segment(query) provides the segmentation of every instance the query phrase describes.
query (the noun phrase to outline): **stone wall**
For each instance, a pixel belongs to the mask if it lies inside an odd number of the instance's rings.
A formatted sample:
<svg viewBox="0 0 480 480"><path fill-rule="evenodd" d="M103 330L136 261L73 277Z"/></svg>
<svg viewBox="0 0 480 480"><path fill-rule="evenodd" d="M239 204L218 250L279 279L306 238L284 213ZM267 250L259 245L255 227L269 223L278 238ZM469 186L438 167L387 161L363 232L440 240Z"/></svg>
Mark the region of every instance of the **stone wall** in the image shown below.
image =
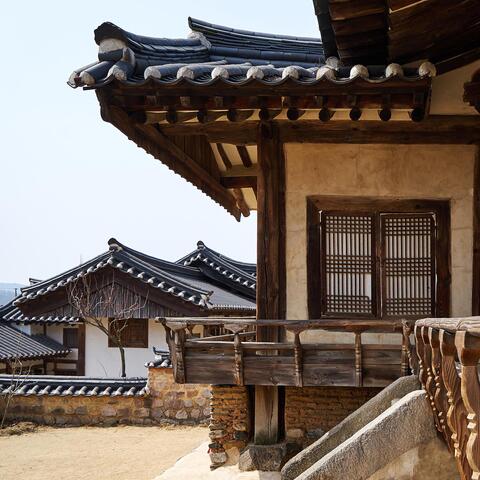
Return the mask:
<svg viewBox="0 0 480 480"><path fill-rule="evenodd" d="M285 430L287 441L292 441L303 446L310 443L335 426L354 411L380 392L380 388L320 387L285 387Z"/></svg>
<svg viewBox="0 0 480 480"><path fill-rule="evenodd" d="M172 368L150 368L148 378L148 393L141 396L80 396L19 395L12 397L8 411L7 419L16 421L21 420L50 425L103 425L107 426L121 424L151 425L156 424L184 424L189 425L207 423L210 417L210 387L206 385L186 385L174 384ZM4 406L4 399L0 395L0 416Z"/></svg>
<svg viewBox="0 0 480 480"><path fill-rule="evenodd" d="M208 423L210 416L210 409L211 387L207 385L178 384L174 382L172 368L149 368L148 381L147 385L151 401L151 416L161 422L180 423L187 424Z"/></svg>
<svg viewBox="0 0 480 480"><path fill-rule="evenodd" d="M212 466L219 466L227 462L236 463L238 459L240 452L248 443L251 434L250 419L250 406L249 393L247 387L231 386L212 386L210 430L210 439L209 450Z"/></svg>

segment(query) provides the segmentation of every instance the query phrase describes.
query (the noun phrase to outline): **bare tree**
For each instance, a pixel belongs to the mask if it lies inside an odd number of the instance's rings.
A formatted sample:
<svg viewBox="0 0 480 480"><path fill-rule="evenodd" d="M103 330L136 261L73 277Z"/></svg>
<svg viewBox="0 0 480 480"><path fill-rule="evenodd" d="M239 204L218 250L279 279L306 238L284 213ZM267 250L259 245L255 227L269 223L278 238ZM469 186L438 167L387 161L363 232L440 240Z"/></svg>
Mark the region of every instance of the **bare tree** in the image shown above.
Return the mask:
<svg viewBox="0 0 480 480"><path fill-rule="evenodd" d="M22 361L16 358L11 362L9 362L9 367L11 374L9 386L0 394L1 406L0 430L4 429L7 418L10 405L13 398L25 383L28 379L31 367L29 366L24 368Z"/></svg>
<svg viewBox="0 0 480 480"><path fill-rule="evenodd" d="M121 362L121 376L126 378L126 368L124 338L123 332L128 327L128 321L138 315L140 310L145 306L147 299L130 290L128 295L120 295L113 273L112 281L105 285L92 276L84 276L69 284L67 289L68 301L77 316L81 318L85 324L93 326L105 334L110 342L118 348Z"/></svg>

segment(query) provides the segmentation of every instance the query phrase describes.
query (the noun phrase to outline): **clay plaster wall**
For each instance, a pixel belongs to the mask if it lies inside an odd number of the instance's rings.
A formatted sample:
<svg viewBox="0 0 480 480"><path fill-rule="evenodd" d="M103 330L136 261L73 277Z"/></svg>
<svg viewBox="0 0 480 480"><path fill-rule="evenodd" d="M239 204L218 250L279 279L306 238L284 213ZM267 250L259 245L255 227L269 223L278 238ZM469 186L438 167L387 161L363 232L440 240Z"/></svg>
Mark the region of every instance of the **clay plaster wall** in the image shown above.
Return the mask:
<svg viewBox="0 0 480 480"><path fill-rule="evenodd" d="M285 144L286 164L286 255L287 277L287 319L308 319L307 300L307 277L306 260L307 256L306 203L307 195L331 195L412 198L447 199L451 200L451 227L452 316L467 316L471 314L471 301L473 214L472 210L473 176L475 149L471 146L429 145L350 145L328 144Z"/></svg>

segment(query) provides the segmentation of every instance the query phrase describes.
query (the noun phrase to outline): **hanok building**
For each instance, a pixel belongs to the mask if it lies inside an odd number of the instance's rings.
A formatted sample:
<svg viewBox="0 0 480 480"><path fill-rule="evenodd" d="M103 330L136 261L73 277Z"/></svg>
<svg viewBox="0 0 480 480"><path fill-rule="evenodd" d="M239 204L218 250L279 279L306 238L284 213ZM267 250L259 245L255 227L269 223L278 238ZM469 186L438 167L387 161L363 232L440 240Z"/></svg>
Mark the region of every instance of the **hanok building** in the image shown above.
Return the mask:
<svg viewBox="0 0 480 480"><path fill-rule="evenodd" d="M154 352L168 351L164 327L158 322L158 317L173 316L255 316L255 265L236 261L209 248L202 242L198 242L196 249L176 262L169 262L138 252L111 238L107 251L89 261L44 281L38 281L23 289L18 297L0 310L0 368L5 355L15 348L16 340L21 339L17 354L24 355L24 344L32 348L37 344L45 345L32 358L43 358L43 363L33 373L72 375L85 375L89 377L117 377L121 374L119 350L113 339L99 327L99 323L109 331L115 327L112 322L117 321L121 324L120 341L125 353L126 374L131 377L146 377L145 364L153 360ZM195 334L199 336L221 333L218 328L208 330L196 328ZM9 347L8 352L1 350L7 342Z"/></svg>
<svg viewBox="0 0 480 480"><path fill-rule="evenodd" d="M288 437L305 438L314 430L327 430L395 378L409 373L409 335L401 336L402 324L423 317L467 316L480 311L480 227L478 143L480 139L480 82L478 1L453 2L376 0L367 2L314 0L322 40L236 30L190 19L191 35L185 39L153 38L132 34L108 22L95 29L95 40L99 47L98 61L71 74L69 85L96 91L102 118L123 132L127 137L212 198L238 220L252 209L258 211L257 262L257 320L187 319L167 322L177 381L223 385L213 390L213 457L218 464L226 458L223 452L246 441L271 445ZM197 342L189 333L196 324L221 325L231 330L230 341ZM229 391L244 399L250 419L220 418L218 412L228 411ZM240 337L246 327L256 327L256 343Z"/></svg>

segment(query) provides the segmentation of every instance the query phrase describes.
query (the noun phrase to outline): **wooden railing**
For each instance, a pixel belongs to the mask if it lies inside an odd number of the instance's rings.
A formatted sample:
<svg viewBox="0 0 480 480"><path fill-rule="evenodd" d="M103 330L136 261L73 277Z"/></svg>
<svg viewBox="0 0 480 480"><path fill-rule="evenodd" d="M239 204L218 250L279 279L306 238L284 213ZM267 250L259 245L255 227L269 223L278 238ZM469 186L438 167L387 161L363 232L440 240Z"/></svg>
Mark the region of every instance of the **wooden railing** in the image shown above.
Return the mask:
<svg viewBox="0 0 480 480"><path fill-rule="evenodd" d="M240 318L183 318L162 318L167 334L167 340L171 353L175 379L179 383L201 383L212 384L310 386L325 385L348 386L386 386L397 378L410 373L409 360L411 353L408 331L413 326L399 321L362 320L314 320L296 321L260 320ZM353 333L352 343L321 343L321 332L317 333L320 342L310 343L302 342L305 332L314 330L324 330ZM388 334L405 333L397 343L367 344L362 341L362 333L375 332ZM281 342L255 342L255 332L256 328L275 328L281 331L280 338L287 338ZM199 326L206 327L219 326L232 333L213 337L193 338L193 329Z"/></svg>
<svg viewBox="0 0 480 480"><path fill-rule="evenodd" d="M480 317L462 319L429 319L416 321L415 334L419 364L419 377L431 405L437 429L443 436L456 461L462 480L480 479L480 440L479 436L480 390L478 371L480 356Z"/></svg>

